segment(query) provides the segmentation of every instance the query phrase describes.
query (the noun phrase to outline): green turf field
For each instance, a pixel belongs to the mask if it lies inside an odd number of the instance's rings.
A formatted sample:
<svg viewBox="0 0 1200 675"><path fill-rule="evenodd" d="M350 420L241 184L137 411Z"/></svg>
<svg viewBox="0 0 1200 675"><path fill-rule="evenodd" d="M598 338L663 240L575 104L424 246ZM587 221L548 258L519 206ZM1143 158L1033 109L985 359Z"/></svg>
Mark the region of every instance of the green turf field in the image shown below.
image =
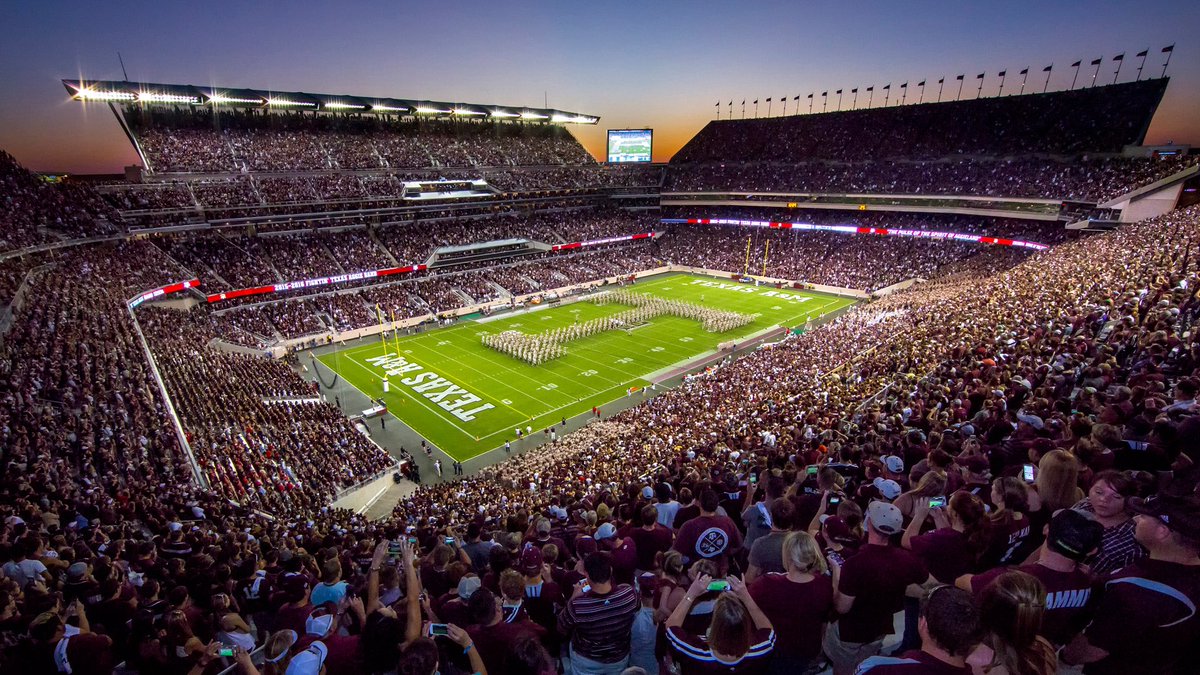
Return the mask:
<svg viewBox="0 0 1200 675"><path fill-rule="evenodd" d="M531 426L537 434L545 427L627 395L629 388L647 385L645 377L712 352L719 344L781 326L795 327L854 303L852 299L808 292L761 287L684 274L664 274L622 288L717 309L761 316L748 325L725 333L706 333L697 321L673 316L661 316L636 329L608 331L566 343L567 354L537 367L481 345L482 334L513 330L531 334L628 310L628 306L613 304L601 306L585 301L549 307L493 320L471 321L417 335L370 339L369 343L322 355L318 358L371 398L384 398L390 412L449 455L463 461L514 440L516 427ZM386 371L390 371L388 394L381 388Z"/></svg>

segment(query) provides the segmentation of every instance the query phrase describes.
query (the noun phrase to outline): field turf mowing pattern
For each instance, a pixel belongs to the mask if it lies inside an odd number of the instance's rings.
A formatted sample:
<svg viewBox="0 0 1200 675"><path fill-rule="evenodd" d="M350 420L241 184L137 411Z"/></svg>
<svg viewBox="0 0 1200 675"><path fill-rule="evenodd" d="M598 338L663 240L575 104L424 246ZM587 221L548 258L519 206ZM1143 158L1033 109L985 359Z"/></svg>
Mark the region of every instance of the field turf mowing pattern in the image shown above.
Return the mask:
<svg viewBox="0 0 1200 675"><path fill-rule="evenodd" d="M536 367L483 346L480 335L512 329L534 334L563 326L625 311L630 307L614 304L599 306L587 301L548 307L489 321L469 321L411 336L382 339L319 356L319 360L369 397L383 399L391 413L448 455L463 461L503 445L506 439L515 441L515 428L531 426L535 434L560 421L625 396L628 388L648 385L645 376L715 351L719 344L779 326L795 327L854 303L853 299L810 292L751 285L687 274L666 274L647 278L623 289L703 305L717 309L762 315L748 326L724 333L706 333L696 321L670 316L659 317L636 329L609 331L566 343L567 355ZM478 413L472 421L460 420L426 397L437 389L418 394L400 380L431 370L483 400L463 407L462 411L488 402L495 407ZM381 387L385 368L368 362L370 358L396 353L410 363L418 364L422 369L389 378L390 390L386 395ZM797 301L763 295L769 291L807 300ZM696 280L733 286L738 290L700 285Z"/></svg>

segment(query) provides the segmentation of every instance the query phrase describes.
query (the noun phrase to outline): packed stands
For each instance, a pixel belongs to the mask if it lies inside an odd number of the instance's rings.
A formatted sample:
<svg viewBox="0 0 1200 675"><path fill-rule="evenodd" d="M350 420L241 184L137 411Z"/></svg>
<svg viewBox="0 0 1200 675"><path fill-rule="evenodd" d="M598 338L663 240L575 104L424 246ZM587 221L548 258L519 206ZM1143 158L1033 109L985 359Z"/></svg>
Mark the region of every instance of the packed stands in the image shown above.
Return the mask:
<svg viewBox="0 0 1200 675"><path fill-rule="evenodd" d="M981 158L946 159L937 161L875 161L790 163L774 162L726 162L684 165L672 168L668 176L668 191L742 191L820 193L957 195L1045 198L1103 202L1168 176L1197 162L1195 157L1173 157L1162 159L1106 158L1077 160Z"/></svg>
<svg viewBox="0 0 1200 675"><path fill-rule="evenodd" d="M1120 153L1125 146L1140 144L1167 85L1166 78L1051 93L912 105L762 119L712 121L672 158L672 163L715 161L785 161L824 160L848 162L897 158L928 159L956 156L1002 156L1027 154L1076 155L1083 153Z"/></svg>
<svg viewBox="0 0 1200 675"><path fill-rule="evenodd" d="M1086 673L1185 673L1200 641L1200 293L1200 206L1191 206L1090 236L1068 237L1034 221L862 213L857 224L1048 236L1049 250L1030 253L1000 246L679 224L662 241L455 264L425 275L213 311L193 296L130 308L126 300L167 280L197 277L213 291L421 259L439 247L527 237L545 243L633 233L658 218L597 210L464 221L448 219L329 232L192 231L75 246L0 262L0 290L30 284L0 343L0 671L18 673L231 673L242 675L614 672L785 673L1007 672L1046 675L1083 665ZM336 494L393 467L394 458L361 433L289 363L226 350L214 338L257 350L281 337L375 322L374 308L414 317L461 307L466 295L592 282L673 261L740 271L748 238L772 250L767 273L870 290L916 274L928 279L696 374L605 419L598 411L580 430L463 476L425 481L376 522L329 505ZM819 115L776 123L795 127L786 153L842 161L842 149L884 159L883 137L910 158L964 152L1111 150L1140 138L1137 123L1164 80L973 103L985 114L961 117L961 128L934 128L926 106L863 112L854 124L886 135L861 134ZM549 138L496 140L440 129L407 135L351 121L257 123L229 132L140 130L157 161L189 171L363 166L375 161L517 162L566 152ZM76 234L103 231L106 222L77 205L13 168L3 230L10 251L50 240L42 228L66 212L80 219ZM720 208L696 216L839 218L836 214ZM689 153L734 154L725 132L707 131ZM262 190L254 175L226 195L234 202ZM268 183L271 194L290 194L295 185Z"/></svg>

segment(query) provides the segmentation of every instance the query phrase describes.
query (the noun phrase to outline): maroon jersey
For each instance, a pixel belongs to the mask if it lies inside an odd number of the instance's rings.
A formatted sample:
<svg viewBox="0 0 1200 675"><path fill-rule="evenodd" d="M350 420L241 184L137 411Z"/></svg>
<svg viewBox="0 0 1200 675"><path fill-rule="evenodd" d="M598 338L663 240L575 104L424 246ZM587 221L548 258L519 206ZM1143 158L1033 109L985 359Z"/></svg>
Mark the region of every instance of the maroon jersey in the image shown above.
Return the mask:
<svg viewBox="0 0 1200 675"><path fill-rule="evenodd" d="M832 609L833 591L831 578L824 575L815 576L811 581L804 583L791 582L785 574L772 573L759 577L750 585L749 592L756 603L771 622L777 633L776 653L790 662L813 659L820 654L824 625L829 619Z"/></svg>
<svg viewBox="0 0 1200 675"><path fill-rule="evenodd" d="M881 638L892 631L894 614L902 609L906 588L911 584L924 584L929 575L920 560L910 552L899 548L868 543L855 555L846 561L842 568L838 590L843 594L854 598L850 611L839 619L839 634L843 642L866 643Z"/></svg>
<svg viewBox="0 0 1200 675"><path fill-rule="evenodd" d="M1095 603L1093 593L1094 580L1092 576L1078 569L1067 572L1060 572L1035 563L1011 569L1029 574L1039 579L1047 591L1046 606L1040 634L1055 645L1066 645L1086 626ZM971 578L972 591L977 597L994 580L1009 569L997 568Z"/></svg>

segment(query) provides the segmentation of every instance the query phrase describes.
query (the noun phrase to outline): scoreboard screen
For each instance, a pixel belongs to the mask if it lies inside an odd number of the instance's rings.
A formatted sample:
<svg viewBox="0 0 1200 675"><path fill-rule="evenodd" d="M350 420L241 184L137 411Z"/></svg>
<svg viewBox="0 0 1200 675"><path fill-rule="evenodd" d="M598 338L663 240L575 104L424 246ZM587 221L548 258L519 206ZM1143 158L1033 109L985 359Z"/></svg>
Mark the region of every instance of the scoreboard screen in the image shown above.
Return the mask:
<svg viewBox="0 0 1200 675"><path fill-rule="evenodd" d="M652 143L653 129L640 129L636 130L608 130L607 143L607 163L620 163L635 162L650 163L652 159Z"/></svg>

